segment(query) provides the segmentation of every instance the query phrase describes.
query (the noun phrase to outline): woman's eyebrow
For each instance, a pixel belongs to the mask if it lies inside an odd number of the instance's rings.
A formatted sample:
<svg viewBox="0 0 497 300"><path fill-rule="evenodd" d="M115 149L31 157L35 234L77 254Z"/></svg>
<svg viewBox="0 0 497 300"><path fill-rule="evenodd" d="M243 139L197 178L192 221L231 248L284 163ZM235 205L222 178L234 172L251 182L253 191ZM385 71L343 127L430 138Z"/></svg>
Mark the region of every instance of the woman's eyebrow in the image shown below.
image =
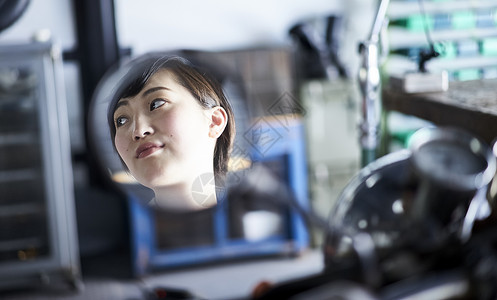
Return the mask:
<svg viewBox="0 0 497 300"><path fill-rule="evenodd" d="M147 96L148 95L159 90L169 90L170 92L170 89L166 87L159 86L157 87L153 87L147 90L143 93L143 96Z"/></svg>
<svg viewBox="0 0 497 300"><path fill-rule="evenodd" d="M118 108L122 106L127 106L128 104L128 100L119 100L115 107L114 112L117 111Z"/></svg>

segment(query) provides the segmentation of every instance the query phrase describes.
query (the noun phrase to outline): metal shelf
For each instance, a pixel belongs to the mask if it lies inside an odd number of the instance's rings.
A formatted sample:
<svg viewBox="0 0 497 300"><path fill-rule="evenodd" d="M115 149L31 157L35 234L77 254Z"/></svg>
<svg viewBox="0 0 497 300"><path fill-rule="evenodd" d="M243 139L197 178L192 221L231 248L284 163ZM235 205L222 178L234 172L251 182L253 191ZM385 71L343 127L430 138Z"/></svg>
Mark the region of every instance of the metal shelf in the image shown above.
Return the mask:
<svg viewBox="0 0 497 300"><path fill-rule="evenodd" d="M0 241L0 253L4 252L13 251L26 248L26 247L35 248L39 248L43 247L47 245L47 241L39 237L28 237L30 238L14 239L15 240Z"/></svg>
<svg viewBox="0 0 497 300"><path fill-rule="evenodd" d="M4 133L0 133L0 147L4 146L19 145L29 145L34 144L34 142L38 143L38 137L33 133Z"/></svg>
<svg viewBox="0 0 497 300"><path fill-rule="evenodd" d="M472 28L474 29L446 30L431 31L430 34L433 41L454 41L472 39L481 39L493 37L497 37L497 28ZM390 50L400 49L414 47L427 47L428 45L425 34L422 32L414 32L401 28L390 28L388 30L388 41Z"/></svg>
<svg viewBox="0 0 497 300"><path fill-rule="evenodd" d="M19 215L42 214L46 214L45 206L39 203L23 203L25 204L9 205L1 205L0 203L0 219L12 216Z"/></svg>
<svg viewBox="0 0 497 300"><path fill-rule="evenodd" d="M431 1L424 1L424 9L427 14L439 14L455 12L463 10L488 10L497 8L497 4L495 0L471 0L473 1L455 0L457 1L443 2L443 3ZM396 19L408 17L411 15L420 13L419 1L391 1L388 10L387 14L390 19Z"/></svg>
<svg viewBox="0 0 497 300"><path fill-rule="evenodd" d="M30 285L36 283L29 279L42 273L47 277L46 283L54 284L64 277L65 281L75 282L79 281L79 261L72 181L72 173L69 138L66 131L67 126L66 103L60 85L62 63L61 58L53 55L54 45L48 42L0 46L0 137L0 289L9 288L15 285Z"/></svg>
<svg viewBox="0 0 497 300"><path fill-rule="evenodd" d="M32 180L39 178L39 170L33 169L21 169L17 170L5 171L0 171L0 183L5 183L17 181Z"/></svg>
<svg viewBox="0 0 497 300"><path fill-rule="evenodd" d="M477 56L473 57L457 57L450 59L439 59L427 62L427 68L432 71L439 71L443 70L452 71L463 69L476 68L484 69L485 68L497 68L497 56L493 57L483 56ZM417 69L417 63L407 57L399 55L391 55L385 64L384 68L386 72L390 74L393 73L397 74L407 71L413 71Z"/></svg>

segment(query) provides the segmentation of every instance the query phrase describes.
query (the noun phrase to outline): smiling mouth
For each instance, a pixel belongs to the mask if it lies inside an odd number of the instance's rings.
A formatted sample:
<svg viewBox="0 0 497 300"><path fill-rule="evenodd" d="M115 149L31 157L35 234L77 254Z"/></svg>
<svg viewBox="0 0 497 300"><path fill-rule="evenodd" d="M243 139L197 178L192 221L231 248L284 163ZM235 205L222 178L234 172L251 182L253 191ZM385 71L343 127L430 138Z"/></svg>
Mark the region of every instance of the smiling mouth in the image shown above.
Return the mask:
<svg viewBox="0 0 497 300"><path fill-rule="evenodd" d="M164 148L164 145L157 145L153 144L149 143L151 144L145 144L139 147L136 152L136 158L138 159L147 157L159 150Z"/></svg>

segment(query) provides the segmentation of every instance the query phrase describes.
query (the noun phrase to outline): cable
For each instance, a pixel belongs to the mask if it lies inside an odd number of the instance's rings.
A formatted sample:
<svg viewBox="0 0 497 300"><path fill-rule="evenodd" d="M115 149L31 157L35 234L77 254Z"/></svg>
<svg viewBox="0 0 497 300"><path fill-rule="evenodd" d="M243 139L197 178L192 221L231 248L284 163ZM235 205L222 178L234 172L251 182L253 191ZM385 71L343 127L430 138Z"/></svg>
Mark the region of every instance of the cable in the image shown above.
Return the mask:
<svg viewBox="0 0 497 300"><path fill-rule="evenodd" d="M424 7L424 3L423 0L418 0L419 5L420 9L420 12L423 18L423 24L425 34L429 47L430 48L426 51L420 51L420 56L418 66L419 71L423 73L427 73L426 66L426 62L431 59L439 56L441 54L435 50L433 40L432 40L428 26L427 15Z"/></svg>
<svg viewBox="0 0 497 300"><path fill-rule="evenodd" d="M431 37L428 25L427 14L424 5L424 1L422 0L418 0L420 11L421 14L423 18L423 27L426 38L429 45L432 46L434 44Z"/></svg>

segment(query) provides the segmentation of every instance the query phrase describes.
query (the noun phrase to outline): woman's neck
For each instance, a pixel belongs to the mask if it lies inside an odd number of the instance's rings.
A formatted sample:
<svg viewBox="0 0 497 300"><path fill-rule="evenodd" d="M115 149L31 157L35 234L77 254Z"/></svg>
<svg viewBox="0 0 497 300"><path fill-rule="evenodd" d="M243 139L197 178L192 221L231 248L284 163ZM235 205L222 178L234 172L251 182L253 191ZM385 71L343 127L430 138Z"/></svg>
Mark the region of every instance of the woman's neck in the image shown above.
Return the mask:
<svg viewBox="0 0 497 300"><path fill-rule="evenodd" d="M170 210L184 211L193 210L199 210L215 206L217 203L216 189L214 177L213 173L206 173L196 178L188 183L179 183L171 185L154 188L155 197L153 205Z"/></svg>

